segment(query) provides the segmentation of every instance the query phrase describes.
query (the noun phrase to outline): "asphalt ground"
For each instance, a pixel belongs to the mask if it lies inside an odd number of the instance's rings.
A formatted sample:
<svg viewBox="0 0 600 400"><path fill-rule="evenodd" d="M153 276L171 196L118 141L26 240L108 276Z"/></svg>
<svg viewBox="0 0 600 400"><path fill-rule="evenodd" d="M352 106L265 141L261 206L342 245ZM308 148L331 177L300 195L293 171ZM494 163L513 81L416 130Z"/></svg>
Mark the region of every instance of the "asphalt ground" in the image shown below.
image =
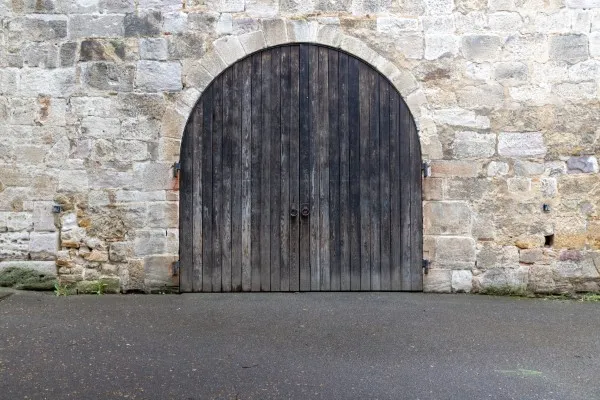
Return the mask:
<svg viewBox="0 0 600 400"><path fill-rule="evenodd" d="M600 303L573 301L478 296L398 293L205 294L167 295L109 295L56 297L50 294L17 292L0 300L0 399L386 399L600 399Z"/></svg>

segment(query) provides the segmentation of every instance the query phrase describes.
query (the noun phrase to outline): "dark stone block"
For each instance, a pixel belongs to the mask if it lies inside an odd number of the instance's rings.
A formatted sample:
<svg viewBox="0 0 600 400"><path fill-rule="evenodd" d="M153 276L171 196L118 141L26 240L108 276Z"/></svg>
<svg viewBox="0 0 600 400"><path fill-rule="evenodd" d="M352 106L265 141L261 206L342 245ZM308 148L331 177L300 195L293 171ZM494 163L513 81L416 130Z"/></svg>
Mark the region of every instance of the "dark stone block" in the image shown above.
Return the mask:
<svg viewBox="0 0 600 400"><path fill-rule="evenodd" d="M59 61L61 67L67 67L72 66L76 63L77 49L77 42L68 42L61 45L59 55Z"/></svg>
<svg viewBox="0 0 600 400"><path fill-rule="evenodd" d="M133 37L156 36L160 34L160 29L162 22L162 14L158 11L146 11L148 12L132 13L127 13L125 16L125 37Z"/></svg>

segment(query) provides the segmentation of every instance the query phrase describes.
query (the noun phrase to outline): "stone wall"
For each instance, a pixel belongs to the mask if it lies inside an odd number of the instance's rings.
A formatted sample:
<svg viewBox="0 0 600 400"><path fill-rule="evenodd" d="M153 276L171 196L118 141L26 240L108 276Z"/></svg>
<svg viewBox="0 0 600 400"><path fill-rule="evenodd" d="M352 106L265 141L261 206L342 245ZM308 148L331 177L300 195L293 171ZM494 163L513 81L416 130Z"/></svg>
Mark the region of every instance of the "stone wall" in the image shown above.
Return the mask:
<svg viewBox="0 0 600 400"><path fill-rule="evenodd" d="M178 189L172 166L179 156L180 140L188 114L211 78L243 56L264 47L289 42L314 42L340 47L374 65L396 85L409 104L419 127L424 158L431 161L432 176L424 179L424 256L433 262L424 283L427 291L553 292L600 291L600 177L597 158L600 151L600 4L599 0L183 0L0 0L0 266L21 260L43 269L55 260L61 280L83 290L101 280L112 290L164 291L177 283L169 267L178 254ZM51 213L54 203L62 206L60 214Z"/></svg>

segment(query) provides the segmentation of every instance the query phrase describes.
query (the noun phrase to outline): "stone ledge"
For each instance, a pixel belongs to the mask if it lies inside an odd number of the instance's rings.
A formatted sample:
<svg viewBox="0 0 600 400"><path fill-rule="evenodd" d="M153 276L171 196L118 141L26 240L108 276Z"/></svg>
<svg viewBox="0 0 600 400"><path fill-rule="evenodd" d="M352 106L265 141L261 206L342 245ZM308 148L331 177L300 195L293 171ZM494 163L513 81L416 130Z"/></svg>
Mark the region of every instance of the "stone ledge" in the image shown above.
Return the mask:
<svg viewBox="0 0 600 400"><path fill-rule="evenodd" d="M57 276L57 270L55 261L2 261L0 264L0 271L11 267L32 269L41 273L53 276Z"/></svg>

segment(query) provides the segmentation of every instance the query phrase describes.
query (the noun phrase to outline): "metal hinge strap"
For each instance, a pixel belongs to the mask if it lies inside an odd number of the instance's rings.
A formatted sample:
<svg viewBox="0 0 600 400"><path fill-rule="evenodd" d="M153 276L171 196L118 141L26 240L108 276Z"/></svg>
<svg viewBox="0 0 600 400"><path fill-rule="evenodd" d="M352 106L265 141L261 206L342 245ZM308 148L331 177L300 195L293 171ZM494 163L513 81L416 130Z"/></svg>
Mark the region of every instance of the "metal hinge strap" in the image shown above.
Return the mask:
<svg viewBox="0 0 600 400"><path fill-rule="evenodd" d="M430 261L426 259L423 259L422 262L422 266L424 273L424 274L428 274L430 265Z"/></svg>
<svg viewBox="0 0 600 400"><path fill-rule="evenodd" d="M180 267L180 262L179 260L172 262L172 276L176 276L179 275Z"/></svg>

